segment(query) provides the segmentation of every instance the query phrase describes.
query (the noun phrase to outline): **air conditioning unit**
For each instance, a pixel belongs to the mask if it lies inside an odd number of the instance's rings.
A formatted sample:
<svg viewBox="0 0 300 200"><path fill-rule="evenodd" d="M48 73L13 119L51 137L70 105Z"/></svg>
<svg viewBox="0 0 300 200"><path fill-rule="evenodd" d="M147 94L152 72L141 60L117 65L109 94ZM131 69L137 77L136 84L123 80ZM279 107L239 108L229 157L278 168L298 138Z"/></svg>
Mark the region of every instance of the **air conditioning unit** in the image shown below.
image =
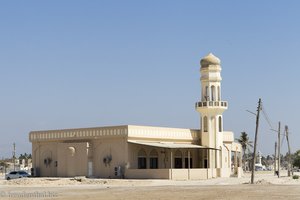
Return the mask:
<svg viewBox="0 0 300 200"><path fill-rule="evenodd" d="M123 177L122 176L122 173L121 166L118 166L114 168L114 172L116 177L119 178Z"/></svg>

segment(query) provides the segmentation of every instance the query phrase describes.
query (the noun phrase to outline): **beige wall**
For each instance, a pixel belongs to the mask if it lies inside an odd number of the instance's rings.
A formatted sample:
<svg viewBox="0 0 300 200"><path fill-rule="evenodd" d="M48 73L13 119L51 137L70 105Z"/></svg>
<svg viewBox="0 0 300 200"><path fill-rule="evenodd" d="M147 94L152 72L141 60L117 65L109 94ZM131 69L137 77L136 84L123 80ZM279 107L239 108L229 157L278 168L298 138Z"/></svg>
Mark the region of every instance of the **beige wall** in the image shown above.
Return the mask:
<svg viewBox="0 0 300 200"><path fill-rule="evenodd" d="M36 172L35 170L36 175L46 176L50 177L51 176L57 176L57 170L55 165L55 161L57 161L57 143L33 143L32 145L33 151L32 149L33 163L34 168L36 168ZM46 160L48 160L48 164L45 164Z"/></svg>
<svg viewBox="0 0 300 200"><path fill-rule="evenodd" d="M124 138L117 137L119 138L105 138L97 140L93 140L89 142L85 141L63 142L33 142L33 167L37 169L39 176L58 176L62 177L85 176L89 176L88 167L88 162L92 163L92 177L111 178L115 178L115 167L121 166L123 171L127 163L127 140ZM107 157L112 157L111 162L106 164L102 161ZM48 165L45 165L44 160L49 158L52 162Z"/></svg>
<svg viewBox="0 0 300 200"><path fill-rule="evenodd" d="M127 162L127 139L123 138L108 138L106 139L95 140L92 142L93 150L93 166L94 172L93 176L95 177L108 178L115 178L115 167L121 166L123 170L126 166ZM111 162L106 164L103 162L104 158L109 158L107 157L111 157Z"/></svg>
<svg viewBox="0 0 300 200"><path fill-rule="evenodd" d="M39 176L53 177L54 176L69 176L86 175L87 169L87 142L77 143L70 143L48 142L49 143L43 142L38 143L33 143L33 166L35 169L35 174ZM75 151L73 156L71 154L69 147L73 147Z"/></svg>
<svg viewBox="0 0 300 200"><path fill-rule="evenodd" d="M80 143L60 143L58 144L57 167L57 176L64 177L85 176L87 175L87 159L88 154L87 147L88 149L87 142L82 142Z"/></svg>

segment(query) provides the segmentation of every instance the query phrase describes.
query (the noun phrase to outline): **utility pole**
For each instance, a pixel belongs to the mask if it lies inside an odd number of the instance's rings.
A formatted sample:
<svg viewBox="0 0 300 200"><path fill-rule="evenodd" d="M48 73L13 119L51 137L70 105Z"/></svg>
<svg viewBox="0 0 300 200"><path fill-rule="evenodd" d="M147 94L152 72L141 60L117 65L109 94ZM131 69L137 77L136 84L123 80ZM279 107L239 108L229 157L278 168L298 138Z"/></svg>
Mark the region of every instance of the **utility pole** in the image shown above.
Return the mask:
<svg viewBox="0 0 300 200"><path fill-rule="evenodd" d="M252 161L252 169L251 180L251 184L254 184L254 175L255 167L256 155L257 139L259 124L259 119L261 107L261 98L259 98L258 107L257 106L256 122L255 138L254 145L254 149Z"/></svg>
<svg viewBox="0 0 300 200"><path fill-rule="evenodd" d="M279 121L278 128L278 179L280 176L280 166L281 162L280 164L281 160L280 162L281 158L280 160L281 155L280 150L280 144L281 146L280 141L280 136L281 128L280 130L281 126L281 124Z"/></svg>
<svg viewBox="0 0 300 200"><path fill-rule="evenodd" d="M288 126L285 126L285 130L286 136L288 147L288 175L290 178L291 174L292 167L291 160L291 153L289 140L288 133Z"/></svg>
<svg viewBox="0 0 300 200"><path fill-rule="evenodd" d="M15 165L15 157L16 159L15 155L16 151L16 146L14 142L13 145L13 162L14 172L16 170Z"/></svg>
<svg viewBox="0 0 300 200"><path fill-rule="evenodd" d="M274 161L274 175L277 175L276 170L277 154L277 142L275 142L275 148Z"/></svg>

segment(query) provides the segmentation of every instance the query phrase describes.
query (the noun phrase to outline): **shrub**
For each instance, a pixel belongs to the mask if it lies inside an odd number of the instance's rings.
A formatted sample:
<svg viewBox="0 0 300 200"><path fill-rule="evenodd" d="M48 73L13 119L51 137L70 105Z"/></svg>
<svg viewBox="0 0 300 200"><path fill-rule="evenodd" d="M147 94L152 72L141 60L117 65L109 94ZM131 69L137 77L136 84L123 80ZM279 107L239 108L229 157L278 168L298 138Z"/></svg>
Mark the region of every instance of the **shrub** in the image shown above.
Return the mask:
<svg viewBox="0 0 300 200"><path fill-rule="evenodd" d="M299 179L299 175L293 175L293 179Z"/></svg>

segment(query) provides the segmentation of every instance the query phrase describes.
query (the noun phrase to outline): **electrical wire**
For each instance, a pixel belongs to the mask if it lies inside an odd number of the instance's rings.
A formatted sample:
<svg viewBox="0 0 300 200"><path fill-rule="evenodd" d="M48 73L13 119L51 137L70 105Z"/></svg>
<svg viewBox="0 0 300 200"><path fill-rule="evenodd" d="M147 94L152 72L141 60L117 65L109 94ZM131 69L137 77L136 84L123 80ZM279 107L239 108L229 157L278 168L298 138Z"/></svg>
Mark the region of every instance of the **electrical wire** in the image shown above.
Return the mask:
<svg viewBox="0 0 300 200"><path fill-rule="evenodd" d="M286 137L286 131L284 131L283 135L282 133L283 136L281 142L281 148L283 145L283 143Z"/></svg>
<svg viewBox="0 0 300 200"><path fill-rule="evenodd" d="M273 129L273 127L269 117L265 109L264 105L262 105L262 111L264 118L270 127L270 129Z"/></svg>

